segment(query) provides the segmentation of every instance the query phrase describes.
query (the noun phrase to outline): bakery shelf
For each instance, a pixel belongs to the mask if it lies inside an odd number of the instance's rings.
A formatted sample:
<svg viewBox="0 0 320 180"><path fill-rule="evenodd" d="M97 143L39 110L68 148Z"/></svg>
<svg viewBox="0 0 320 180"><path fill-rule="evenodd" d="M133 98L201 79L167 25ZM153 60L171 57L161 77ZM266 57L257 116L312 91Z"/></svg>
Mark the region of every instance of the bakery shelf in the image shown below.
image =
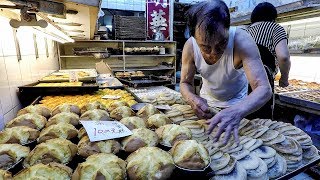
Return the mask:
<svg viewBox="0 0 320 180"><path fill-rule="evenodd" d="M177 55L173 54L162 54L164 55L157 54L143 55L136 54L138 55L131 54L133 55L125 55L125 57L135 57L139 56L144 57L174 57Z"/></svg>
<svg viewBox="0 0 320 180"><path fill-rule="evenodd" d="M139 71L137 70L144 71L151 71L166 70L172 70L176 69L174 67L170 67L161 65L162 66L148 67L126 67L126 69L124 70L129 71ZM113 71L122 71L125 69L121 68L112 68Z"/></svg>
<svg viewBox="0 0 320 180"><path fill-rule="evenodd" d="M73 55L63 55L59 57L64 58L91 58L95 56L85 55L81 56ZM116 58L123 57L123 55L110 55L111 59L112 57Z"/></svg>

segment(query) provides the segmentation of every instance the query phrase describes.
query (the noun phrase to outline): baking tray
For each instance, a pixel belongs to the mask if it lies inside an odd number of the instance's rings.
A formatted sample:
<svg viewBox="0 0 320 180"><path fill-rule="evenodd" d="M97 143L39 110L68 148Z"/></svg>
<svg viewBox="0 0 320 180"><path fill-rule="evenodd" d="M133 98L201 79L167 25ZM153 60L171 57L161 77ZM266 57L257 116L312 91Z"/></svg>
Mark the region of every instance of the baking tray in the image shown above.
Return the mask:
<svg viewBox="0 0 320 180"><path fill-rule="evenodd" d="M316 110L320 110L320 103L318 103L314 102L299 98L291 97L287 95L295 94L306 93L304 92L296 92L298 93L293 93L279 94L278 96L280 100L281 101L291 104L292 104L308 108L314 109Z"/></svg>
<svg viewBox="0 0 320 180"><path fill-rule="evenodd" d="M95 69L68 69L64 70L59 70L48 75L48 76L56 74L69 74L71 72L77 72L81 71L85 72L89 74L89 76L85 77L78 77L78 80L84 82L91 82L96 81L97 73ZM47 83L54 82L68 82L69 80L69 78L63 78L49 79L45 79L47 76L39 80L41 82L49 82Z"/></svg>
<svg viewBox="0 0 320 180"><path fill-rule="evenodd" d="M170 84L172 83L170 79L166 79L160 78L156 76L150 75L151 76L139 77L135 77L132 79L131 77L127 78L117 78L121 81L120 82L134 88L141 87L158 86Z"/></svg>
<svg viewBox="0 0 320 180"><path fill-rule="evenodd" d="M85 93L90 93L98 90L99 88L99 86L95 83L83 83L83 85L81 86L75 86L55 87L40 87L34 86L40 82L36 82L30 84L18 87L19 89L19 93L27 95L38 95L36 96L43 95L50 95L55 94L53 95L62 94L66 94Z"/></svg>

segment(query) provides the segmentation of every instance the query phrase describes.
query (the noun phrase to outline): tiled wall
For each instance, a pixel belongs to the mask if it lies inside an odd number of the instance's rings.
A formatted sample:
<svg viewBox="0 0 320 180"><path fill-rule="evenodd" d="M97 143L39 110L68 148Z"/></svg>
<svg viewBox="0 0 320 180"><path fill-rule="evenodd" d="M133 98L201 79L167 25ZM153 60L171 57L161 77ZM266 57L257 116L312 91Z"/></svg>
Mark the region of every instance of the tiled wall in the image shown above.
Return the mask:
<svg viewBox="0 0 320 180"><path fill-rule="evenodd" d="M316 82L320 83L320 73L319 69L320 65L320 57L304 56L291 56L291 68L289 78L292 79L298 79L311 82Z"/></svg>
<svg viewBox="0 0 320 180"><path fill-rule="evenodd" d="M53 41L47 39L49 53L49 57L46 56L45 41L44 37L37 36L37 43L39 58L36 58L34 45L33 34L30 32L23 31L18 29L17 35L19 43L22 60L18 61L15 43L14 39L13 30L10 26L7 19L0 17L0 91L0 123L3 117L5 122L6 122L14 117L21 106L17 96L17 86L23 85L37 81L38 79L59 68L57 52ZM0 127L1 129L1 122Z"/></svg>

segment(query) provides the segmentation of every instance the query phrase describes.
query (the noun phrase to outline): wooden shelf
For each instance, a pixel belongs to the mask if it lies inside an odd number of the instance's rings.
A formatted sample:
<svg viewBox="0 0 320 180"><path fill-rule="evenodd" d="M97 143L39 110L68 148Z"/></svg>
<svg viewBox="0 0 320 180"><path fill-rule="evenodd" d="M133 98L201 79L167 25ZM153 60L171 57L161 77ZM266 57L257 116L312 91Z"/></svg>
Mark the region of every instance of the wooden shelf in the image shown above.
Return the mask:
<svg viewBox="0 0 320 180"><path fill-rule="evenodd" d="M151 71L166 70L173 70L176 68L172 67L171 67L160 65L161 66L149 67L126 67L126 71L139 71L137 70L144 71ZM114 71L123 71L123 68L110 68Z"/></svg>

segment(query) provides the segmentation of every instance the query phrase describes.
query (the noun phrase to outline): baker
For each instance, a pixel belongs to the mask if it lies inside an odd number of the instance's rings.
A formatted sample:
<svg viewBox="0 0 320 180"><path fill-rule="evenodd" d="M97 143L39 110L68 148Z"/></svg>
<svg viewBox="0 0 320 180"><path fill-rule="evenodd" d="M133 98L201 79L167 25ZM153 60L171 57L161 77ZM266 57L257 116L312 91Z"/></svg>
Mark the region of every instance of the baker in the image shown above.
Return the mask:
<svg viewBox="0 0 320 180"><path fill-rule="evenodd" d="M215 142L219 139L222 133L225 132L224 139L225 144L233 133L236 142L239 142L238 131L240 120L261 107L271 98L272 92L256 44L252 37L244 30L234 27L230 27L230 16L228 8L224 2L220 0L204 1L192 6L187 13L187 21L190 37L184 45L182 56L182 65L180 87L182 95L195 111L198 116L206 119L209 124L209 134L216 127ZM199 96L195 94L193 86L194 77L197 70L201 74L203 83ZM210 107L220 107L224 109L215 115L210 111ZM248 81L253 91L248 96Z"/></svg>

